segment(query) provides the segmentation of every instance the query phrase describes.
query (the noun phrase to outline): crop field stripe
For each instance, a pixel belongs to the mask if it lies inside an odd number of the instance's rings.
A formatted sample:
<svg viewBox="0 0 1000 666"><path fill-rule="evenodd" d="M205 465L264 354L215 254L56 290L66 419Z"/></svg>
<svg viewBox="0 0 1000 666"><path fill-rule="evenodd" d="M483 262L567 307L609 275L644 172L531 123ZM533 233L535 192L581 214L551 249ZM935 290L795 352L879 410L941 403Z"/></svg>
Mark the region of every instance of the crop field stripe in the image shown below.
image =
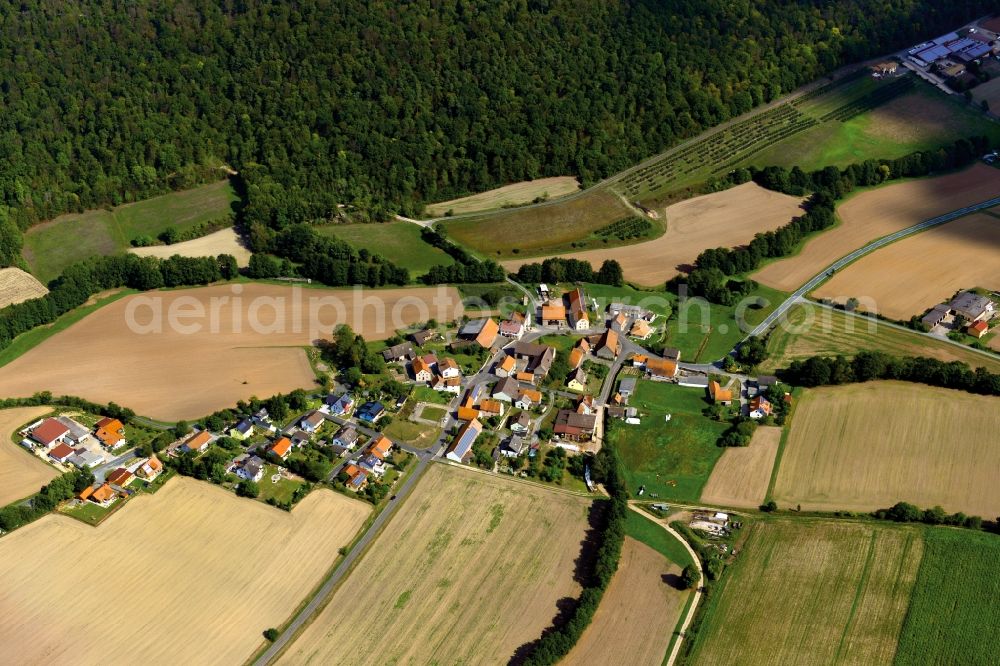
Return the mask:
<svg viewBox="0 0 1000 666"><path fill-rule="evenodd" d="M851 607L849 619L845 624L837 650L835 661L840 661L844 648L845 643L857 619L857 612L864 592L871 574L872 562L874 558L877 535L878 533L873 531L868 546L868 550L861 578L857 586L855 596Z"/></svg>

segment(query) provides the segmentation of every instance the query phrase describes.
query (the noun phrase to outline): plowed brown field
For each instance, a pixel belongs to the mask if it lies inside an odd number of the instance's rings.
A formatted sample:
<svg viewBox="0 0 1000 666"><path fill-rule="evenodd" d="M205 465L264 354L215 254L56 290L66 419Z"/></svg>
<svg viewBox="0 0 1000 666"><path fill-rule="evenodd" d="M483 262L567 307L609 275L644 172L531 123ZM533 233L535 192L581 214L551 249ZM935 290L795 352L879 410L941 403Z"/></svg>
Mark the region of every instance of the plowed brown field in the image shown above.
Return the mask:
<svg viewBox="0 0 1000 666"><path fill-rule="evenodd" d="M1000 170L978 164L970 169L943 176L916 180L885 186L856 195L838 207L838 214L842 222L838 227L820 234L806 243L797 255L769 264L750 277L773 288L791 292L838 259L876 239L911 226L930 218L998 196L1000 192Z"/></svg>
<svg viewBox="0 0 1000 666"><path fill-rule="evenodd" d="M626 280L645 285L659 285L686 269L704 249L719 247L731 247L749 243L756 233L772 230L789 223L793 217L802 213L801 199L764 189L753 183L746 183L727 190L682 201L666 208L666 233L655 240L616 248L587 251L558 255L590 261L596 269L606 258L616 260L622 265ZM520 265L539 259L504 261L503 266L509 271L516 271Z"/></svg>
<svg viewBox="0 0 1000 666"><path fill-rule="evenodd" d="M106 306L0 368L0 396L26 396L44 390L83 397L99 402L115 401L145 415L168 420L197 418L254 395L264 397L313 384L314 376L302 347L329 336L336 324L347 323L370 340L385 339L401 326L433 318L443 321L452 320L461 304L459 294L452 287L373 290L341 290L309 289L261 284L237 284L132 295Z"/></svg>
<svg viewBox="0 0 1000 666"><path fill-rule="evenodd" d="M37 492L39 488L58 475L57 470L43 462L12 441L11 435L20 427L51 411L48 407L39 407L17 408L0 411L0 506L4 506Z"/></svg>

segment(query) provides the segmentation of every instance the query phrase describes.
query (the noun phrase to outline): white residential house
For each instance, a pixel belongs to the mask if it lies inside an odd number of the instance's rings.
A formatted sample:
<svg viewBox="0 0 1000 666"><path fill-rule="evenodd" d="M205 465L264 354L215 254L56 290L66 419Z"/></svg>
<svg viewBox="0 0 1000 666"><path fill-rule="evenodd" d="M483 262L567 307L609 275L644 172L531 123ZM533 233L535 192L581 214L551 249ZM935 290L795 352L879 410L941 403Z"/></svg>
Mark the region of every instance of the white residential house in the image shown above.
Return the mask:
<svg viewBox="0 0 1000 666"><path fill-rule="evenodd" d="M455 360L449 357L439 360L438 365L438 371L440 375L446 379L457 378L461 376L461 369Z"/></svg>

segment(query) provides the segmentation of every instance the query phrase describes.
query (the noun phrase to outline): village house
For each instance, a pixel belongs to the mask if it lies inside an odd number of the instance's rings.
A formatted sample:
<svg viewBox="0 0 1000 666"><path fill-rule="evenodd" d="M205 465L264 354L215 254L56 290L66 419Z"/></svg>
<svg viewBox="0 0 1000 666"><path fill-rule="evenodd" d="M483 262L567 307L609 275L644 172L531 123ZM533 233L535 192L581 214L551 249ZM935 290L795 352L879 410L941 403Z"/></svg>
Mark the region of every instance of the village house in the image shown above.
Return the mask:
<svg viewBox="0 0 1000 666"><path fill-rule="evenodd" d="M286 431L285 435L291 440L293 447L298 448L303 446L309 443L311 439L311 434L299 428L291 428Z"/></svg>
<svg viewBox="0 0 1000 666"><path fill-rule="evenodd" d="M576 368L570 375L567 381L567 386L570 390L577 391L584 391L586 388L587 380L587 376L582 368Z"/></svg>
<svg viewBox="0 0 1000 666"><path fill-rule="evenodd" d="M723 389L717 381L713 380L709 382L708 391L710 399L715 403L725 405L731 404L733 397L732 391L728 389Z"/></svg>
<svg viewBox="0 0 1000 666"><path fill-rule="evenodd" d="M379 435L369 446L369 452L375 455L381 459L385 459L391 451L393 446L392 441L383 435Z"/></svg>
<svg viewBox="0 0 1000 666"><path fill-rule="evenodd" d="M595 349L595 355L606 360L614 360L621 351L621 345L618 334L613 329L607 329L601 337Z"/></svg>
<svg viewBox="0 0 1000 666"><path fill-rule="evenodd" d="M642 319L646 321L651 322L655 319L656 315L652 312L635 305L629 305L619 302L611 302L607 308L609 315L613 317L622 314L631 319Z"/></svg>
<svg viewBox="0 0 1000 666"><path fill-rule="evenodd" d="M120 420L106 417L99 420L95 426L95 436L106 449L112 450L127 443L124 433L124 426Z"/></svg>
<svg viewBox="0 0 1000 666"><path fill-rule="evenodd" d="M425 343L436 335L434 331L430 329L425 329L412 333L408 336L413 343L420 347L422 347Z"/></svg>
<svg viewBox="0 0 1000 666"><path fill-rule="evenodd" d="M659 359L649 358L646 363L646 371L649 378L655 381L667 381L676 377L678 372L678 366L676 362L668 359Z"/></svg>
<svg viewBox="0 0 1000 666"><path fill-rule="evenodd" d="M74 449L75 454L65 461L73 465L79 469L91 469L104 463L105 459L103 455L99 453L80 448L81 449Z"/></svg>
<svg viewBox="0 0 1000 666"><path fill-rule="evenodd" d="M771 415L772 411L772 406L771 402L761 395L757 395L750 400L749 407L749 415L752 419L759 420Z"/></svg>
<svg viewBox="0 0 1000 666"><path fill-rule="evenodd" d="M357 416L359 420L372 424L376 423L379 419L383 417L385 413L385 409L381 402L366 402L358 409Z"/></svg>
<svg viewBox="0 0 1000 666"><path fill-rule="evenodd" d="M629 333L630 337L636 338L642 340L646 340L651 336L653 329L647 321L639 319L633 322Z"/></svg>
<svg viewBox="0 0 1000 666"><path fill-rule="evenodd" d="M568 320L571 327L577 330L584 330L590 327L589 318L585 304L585 297L581 289L577 288L567 294L568 304Z"/></svg>
<svg viewBox="0 0 1000 666"><path fill-rule="evenodd" d="M481 423L476 419L472 419L461 426L456 435L446 454L446 458L455 462L465 462L471 455L473 444L481 433L483 428Z"/></svg>
<svg viewBox="0 0 1000 666"><path fill-rule="evenodd" d="M548 326L560 328L566 326L566 320L567 314L564 305L553 303L546 303L541 306L540 311L540 319L543 326Z"/></svg>
<svg viewBox="0 0 1000 666"><path fill-rule="evenodd" d="M637 386L637 380L633 377L624 377L619 384L618 392L623 402L628 402L635 391Z"/></svg>
<svg viewBox="0 0 1000 666"><path fill-rule="evenodd" d="M428 383L432 381L434 374L430 365L425 362L423 358L415 358L411 365L411 369L415 381L419 383Z"/></svg>
<svg viewBox="0 0 1000 666"><path fill-rule="evenodd" d="M681 352L679 349L671 348L664 348L662 352L662 357L669 360L679 363L681 358Z"/></svg>
<svg viewBox="0 0 1000 666"><path fill-rule="evenodd" d="M273 433L277 431L277 428L272 423L266 408L261 408L251 419L252 423L261 430L268 433Z"/></svg>
<svg viewBox="0 0 1000 666"><path fill-rule="evenodd" d="M645 370L646 365L649 357L646 355L638 354L631 357L631 362L632 366L640 369Z"/></svg>
<svg viewBox="0 0 1000 666"><path fill-rule="evenodd" d="M282 460L286 460L292 449L292 441L287 437L281 437L269 446L267 450Z"/></svg>
<svg viewBox="0 0 1000 666"><path fill-rule="evenodd" d="M154 455L140 464L136 470L136 475L148 482L154 481L163 471L163 463Z"/></svg>
<svg viewBox="0 0 1000 666"><path fill-rule="evenodd" d="M181 448L187 452L203 452L207 449L213 438L211 434L208 430L203 430L194 434L185 440Z"/></svg>
<svg viewBox="0 0 1000 666"><path fill-rule="evenodd" d="M929 328L933 328L942 322L950 313L950 308L946 305L942 304L938 304L922 317L921 322Z"/></svg>
<svg viewBox="0 0 1000 666"><path fill-rule="evenodd" d="M334 416L344 416L349 415L354 408L354 402L353 397L346 393L338 397L331 394L326 397L324 406L327 412Z"/></svg>
<svg viewBox="0 0 1000 666"><path fill-rule="evenodd" d="M520 389L517 397L515 401L515 406L521 409L527 410L541 404L542 400L542 394L540 391L533 389Z"/></svg>
<svg viewBox="0 0 1000 666"><path fill-rule="evenodd" d="M257 483L262 479L265 467L265 461L258 456L245 455L234 464L232 472L241 479L251 481Z"/></svg>
<svg viewBox="0 0 1000 666"><path fill-rule="evenodd" d="M87 499L92 502L106 508L113 504L118 496L112 487L106 482L92 492Z"/></svg>
<svg viewBox="0 0 1000 666"><path fill-rule="evenodd" d="M50 448L58 444L64 443L70 432L69 428L54 418L47 418L30 431L30 437L44 447Z"/></svg>
<svg viewBox="0 0 1000 666"><path fill-rule="evenodd" d="M530 430L531 423L529 414L523 410L514 418L508 422L508 428L514 433L522 435L526 435Z"/></svg>
<svg viewBox="0 0 1000 666"><path fill-rule="evenodd" d="M308 433L315 433L325 421L324 415L318 411L313 411L301 419L300 426L302 430Z"/></svg>
<svg viewBox="0 0 1000 666"><path fill-rule="evenodd" d="M413 346L410 342L405 342L390 347L382 351L382 355L386 363L396 362L401 363L414 358L415 354Z"/></svg>
<svg viewBox="0 0 1000 666"><path fill-rule="evenodd" d="M446 378L439 375L432 380L431 384L431 388L436 391L451 393L456 395L460 393L461 389L461 377L450 377Z"/></svg>
<svg viewBox="0 0 1000 666"><path fill-rule="evenodd" d="M106 481L113 486L117 486L121 488L127 487L134 479L134 475L126 469L121 467L116 469L107 476Z"/></svg>
<svg viewBox="0 0 1000 666"><path fill-rule="evenodd" d="M493 399L497 400L501 400L505 402L512 402L517 396L520 389L518 384L514 379L507 377L495 385L492 394Z"/></svg>
<svg viewBox="0 0 1000 666"><path fill-rule="evenodd" d="M607 326L617 333L622 334L624 333L628 322L628 318L624 314L620 313L610 319Z"/></svg>
<svg viewBox="0 0 1000 666"><path fill-rule="evenodd" d="M978 320L967 326L966 330L967 334L978 339L982 338L988 333L989 326L986 320Z"/></svg>
<svg viewBox="0 0 1000 666"><path fill-rule="evenodd" d="M589 415L596 413L594 399L592 395L582 395L578 397L576 404L576 413Z"/></svg>
<svg viewBox="0 0 1000 666"><path fill-rule="evenodd" d="M359 434L353 426L349 425L345 425L338 430L331 440L334 445L339 446L348 451L353 450L357 445L359 438Z"/></svg>
<svg viewBox="0 0 1000 666"><path fill-rule="evenodd" d="M478 407L481 414L488 418L494 416L502 416L504 412L503 401L492 399L488 399L480 402Z"/></svg>
<svg viewBox="0 0 1000 666"><path fill-rule="evenodd" d="M438 371L441 376L447 379L457 378L461 376L461 370L457 362L452 358L448 357L438 361Z"/></svg>
<svg viewBox="0 0 1000 666"><path fill-rule="evenodd" d="M589 441L593 436L596 428L597 416L593 414L580 414L572 410L562 409L557 414L553 430L555 435L564 439L580 442Z"/></svg>
<svg viewBox="0 0 1000 666"><path fill-rule="evenodd" d="M253 423L248 419L242 419L227 431L227 435L238 440L244 440L250 437L253 433Z"/></svg>
<svg viewBox="0 0 1000 666"><path fill-rule="evenodd" d="M357 492L363 489L367 484L367 480L368 472L353 464L347 464L342 472L348 476L346 486L351 490Z"/></svg>
<svg viewBox="0 0 1000 666"><path fill-rule="evenodd" d="M506 378L511 376L516 370L516 361L514 357L509 355L504 357L494 365L494 374L497 376Z"/></svg>
<svg viewBox="0 0 1000 666"><path fill-rule="evenodd" d="M491 318L468 321L459 331L459 338L477 343L480 347L488 349L492 347L498 337L499 331L499 327L496 321Z"/></svg>
<svg viewBox="0 0 1000 666"><path fill-rule="evenodd" d="M547 375L554 360L556 352L554 348L546 345L521 342L515 342L510 352L516 360L520 361L519 366L523 364L523 372L519 372L516 376L519 380L535 383L542 380Z"/></svg>
<svg viewBox="0 0 1000 666"><path fill-rule="evenodd" d="M522 454L527 449L527 442L520 436L516 434L512 434L502 442L499 448L501 455L508 458L515 458Z"/></svg>
<svg viewBox="0 0 1000 666"><path fill-rule="evenodd" d="M520 339L524 333L524 326L522 322L511 319L500 322L499 329L500 335L507 338L516 339Z"/></svg>

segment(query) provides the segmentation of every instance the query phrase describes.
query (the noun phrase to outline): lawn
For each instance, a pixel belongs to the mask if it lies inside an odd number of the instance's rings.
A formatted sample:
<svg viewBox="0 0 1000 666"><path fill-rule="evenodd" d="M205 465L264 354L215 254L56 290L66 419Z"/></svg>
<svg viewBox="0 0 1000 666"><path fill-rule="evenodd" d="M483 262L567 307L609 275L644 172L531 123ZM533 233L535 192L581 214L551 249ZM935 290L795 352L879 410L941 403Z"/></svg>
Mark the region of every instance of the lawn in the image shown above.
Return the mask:
<svg viewBox="0 0 1000 666"><path fill-rule="evenodd" d="M594 299L598 302L599 310L603 313L611 302L620 302L630 305L638 305L661 316L668 316L672 313L676 298L664 291L655 291L638 289L628 285L617 287L610 285L591 283L583 283L582 288L588 299ZM654 323L661 324L662 320Z"/></svg>
<svg viewBox="0 0 1000 666"><path fill-rule="evenodd" d="M392 439L401 441L418 448L426 448L435 443L442 432L441 428L416 423L396 417L390 424L382 429L382 433Z"/></svg>
<svg viewBox="0 0 1000 666"><path fill-rule="evenodd" d="M155 237L171 226L182 233L202 223L210 222L230 216L238 198L230 183L226 180L125 205L109 210L92 210L79 214L64 215L31 228L24 237L24 254L32 273L45 283L58 276L67 265L94 255L105 255L125 251L134 239L141 236Z"/></svg>
<svg viewBox="0 0 1000 666"><path fill-rule="evenodd" d="M321 235L336 237L359 249L365 249L374 254L379 254L399 266L408 269L414 277L423 276L433 265L450 265L455 261L442 250L426 243L421 237L421 227L408 222L396 221L384 223L346 224L314 227Z"/></svg>
<svg viewBox="0 0 1000 666"><path fill-rule="evenodd" d="M114 503L107 507L103 507L90 501L85 501L78 505L74 506L65 505L59 509L60 513L67 515L90 525L96 525L118 508L126 501L119 498Z"/></svg>
<svg viewBox="0 0 1000 666"><path fill-rule="evenodd" d="M421 410L420 417L427 420L438 420L442 419L446 416L447 412L446 408L427 405Z"/></svg>
<svg viewBox="0 0 1000 666"><path fill-rule="evenodd" d="M625 530L626 535L651 547L659 552L672 562L682 567L693 563L686 548L660 525L648 518L633 511L629 511L626 519Z"/></svg>
<svg viewBox="0 0 1000 666"><path fill-rule="evenodd" d="M427 402L442 405L447 405L454 396L443 391L436 391L426 386L415 386L411 392L410 397L415 402Z"/></svg>
<svg viewBox="0 0 1000 666"><path fill-rule="evenodd" d="M993 664L1000 653L1000 634L995 630L1000 623L1000 576L995 565L1000 556L1000 536L945 528L930 528L925 531L924 552L906 619L901 633L895 661L896 665L925 664Z"/></svg>
<svg viewBox="0 0 1000 666"><path fill-rule="evenodd" d="M677 306L676 314L668 321L664 341L667 346L681 349L683 360L689 362L709 362L717 360L724 356L787 297L786 293L760 285L743 301L754 304L756 299L763 299L764 307L739 305L732 307L709 303L703 299L690 299Z"/></svg>
<svg viewBox="0 0 1000 666"><path fill-rule="evenodd" d="M272 482L271 477L279 471L277 466L269 464L265 466L263 477L258 484L260 492L258 499L265 502L272 498L280 504L290 503L296 490L304 484L304 481L291 479L283 476L276 484Z"/></svg>
<svg viewBox="0 0 1000 666"><path fill-rule="evenodd" d="M846 522L773 520L755 524L738 558L709 597L691 646L690 663L725 664L831 664L836 663L891 664L921 559L922 546L921 529ZM926 660L920 663L960 663Z"/></svg>
<svg viewBox="0 0 1000 666"><path fill-rule="evenodd" d="M632 494L645 484L647 498L654 493L661 499L697 501L713 467L724 450L715 444L728 425L710 420L701 413L708 404L703 391L670 384L639 380L637 390L629 404L639 409L641 421L640 425L629 425L617 420L610 423L607 435L621 454L626 470L626 478ZM666 413L672 415L669 422L664 421Z"/></svg>
<svg viewBox="0 0 1000 666"><path fill-rule="evenodd" d="M810 304L797 304L786 313L785 321L774 328L768 338L769 359L764 362L761 369L770 370L788 366L791 361L817 355L853 357L859 351L880 351L898 356L926 356L945 361L960 361L974 368L982 366L993 372L1000 372L1000 359L910 331L902 330L872 319L849 315L842 312Z"/></svg>

